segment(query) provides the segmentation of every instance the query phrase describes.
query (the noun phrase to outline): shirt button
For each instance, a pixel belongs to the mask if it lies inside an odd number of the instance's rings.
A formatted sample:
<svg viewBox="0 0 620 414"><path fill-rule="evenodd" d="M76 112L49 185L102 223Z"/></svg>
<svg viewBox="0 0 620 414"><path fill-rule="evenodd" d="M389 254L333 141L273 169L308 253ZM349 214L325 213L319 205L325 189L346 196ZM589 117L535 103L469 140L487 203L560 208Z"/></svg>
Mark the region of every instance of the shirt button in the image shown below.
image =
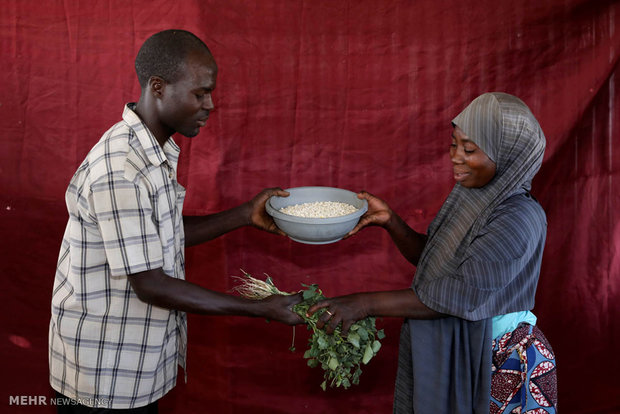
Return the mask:
<svg viewBox="0 0 620 414"><path fill-rule="evenodd" d="M172 179L173 177L173 173L171 170L169 173L169 178Z"/></svg>

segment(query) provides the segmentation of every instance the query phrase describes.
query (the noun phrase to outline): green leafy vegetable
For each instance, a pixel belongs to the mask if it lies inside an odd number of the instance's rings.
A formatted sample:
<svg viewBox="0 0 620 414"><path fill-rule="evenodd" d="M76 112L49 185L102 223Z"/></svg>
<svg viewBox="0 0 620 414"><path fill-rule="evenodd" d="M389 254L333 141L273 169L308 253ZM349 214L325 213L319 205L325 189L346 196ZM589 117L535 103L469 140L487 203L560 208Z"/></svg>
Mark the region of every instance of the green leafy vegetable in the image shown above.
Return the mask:
<svg viewBox="0 0 620 414"><path fill-rule="evenodd" d="M324 372L324 380L321 384L321 388L325 391L327 386L348 388L353 384L358 384L362 372L361 365L366 364L377 354L381 347L380 340L385 337L383 330L377 330L375 323L377 318L371 317L358 321L352 325L347 336L343 336L340 324L331 335L316 326L320 316L326 311L322 309L311 316L307 316L308 309L318 302L326 298L317 284L307 285L301 284L305 288L302 292L304 300L293 307L293 311L299 315L307 324L309 330L313 332L308 341L309 348L304 353L308 366L313 368L320 366ZM272 280L268 275L266 281L259 280L244 272L244 277L235 277L241 281L241 285L233 289L246 297L254 299L261 299L273 294L289 295L290 293L280 291L274 284ZM295 350L293 345L290 350Z"/></svg>

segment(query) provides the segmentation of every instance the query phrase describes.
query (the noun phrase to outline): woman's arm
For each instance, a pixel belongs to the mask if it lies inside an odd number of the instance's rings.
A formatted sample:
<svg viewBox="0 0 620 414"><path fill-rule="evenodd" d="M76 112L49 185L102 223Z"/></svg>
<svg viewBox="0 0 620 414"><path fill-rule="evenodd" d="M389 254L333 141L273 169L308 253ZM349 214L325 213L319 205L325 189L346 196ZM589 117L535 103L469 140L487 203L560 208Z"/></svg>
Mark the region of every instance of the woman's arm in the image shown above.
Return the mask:
<svg viewBox="0 0 620 414"><path fill-rule="evenodd" d="M384 228L389 234L403 256L412 264L417 265L418 262L427 240L427 236L416 232L399 216L391 210L387 203L375 196L365 191L358 193L358 198L367 200L368 204L368 211L361 218L356 227L345 237L349 237L356 233L363 228L369 226L379 226Z"/></svg>
<svg viewBox="0 0 620 414"><path fill-rule="evenodd" d="M327 325L326 331L331 334L339 324L343 324L342 331L345 336L353 323L370 316L381 317L397 317L413 319L435 319L447 316L429 308L421 302L412 289L390 291L368 292L359 293L327 299L317 303L308 310L310 316L320 309L326 309L319 318L317 325L320 329Z"/></svg>
<svg viewBox="0 0 620 414"><path fill-rule="evenodd" d="M401 217L394 213L392 215L385 227L397 247L403 256L411 263L416 266L418 263L422 252L427 242L427 235L416 232L404 222Z"/></svg>

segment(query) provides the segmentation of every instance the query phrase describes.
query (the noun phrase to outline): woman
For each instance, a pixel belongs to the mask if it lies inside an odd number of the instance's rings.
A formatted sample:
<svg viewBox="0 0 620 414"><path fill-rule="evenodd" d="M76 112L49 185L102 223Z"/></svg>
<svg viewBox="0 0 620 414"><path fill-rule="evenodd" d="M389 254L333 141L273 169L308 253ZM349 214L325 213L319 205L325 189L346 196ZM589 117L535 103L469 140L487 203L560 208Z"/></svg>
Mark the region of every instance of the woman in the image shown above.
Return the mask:
<svg viewBox="0 0 620 414"><path fill-rule="evenodd" d="M364 191L357 196L368 200L369 210L350 234L354 234L365 226L378 225L386 229L401 252L417 269L411 288L397 291L365 292L324 300L310 309L311 314L322 308L327 309L320 317L320 326L331 332L341 323L345 334L355 321L371 316L406 318L401 335L394 404L395 413L447 413L520 412L543 409L540 413L554 413L557 405L555 361L553 353L542 332L535 326L536 318L530 311L533 307L546 233L546 219L543 209L529 193L532 179L541 165L545 147L545 138L539 125L527 106L516 97L503 93L488 93L478 97L452 121L453 129L450 153L456 184L425 235L415 232L383 201Z"/></svg>

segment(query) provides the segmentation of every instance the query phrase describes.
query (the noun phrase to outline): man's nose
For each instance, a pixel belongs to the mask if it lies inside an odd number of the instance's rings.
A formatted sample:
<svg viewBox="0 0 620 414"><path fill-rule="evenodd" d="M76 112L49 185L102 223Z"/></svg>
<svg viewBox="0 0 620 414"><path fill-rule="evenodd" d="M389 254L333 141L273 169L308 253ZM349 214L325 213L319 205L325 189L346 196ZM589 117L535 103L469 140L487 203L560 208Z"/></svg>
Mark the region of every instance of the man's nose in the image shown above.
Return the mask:
<svg viewBox="0 0 620 414"><path fill-rule="evenodd" d="M214 106L211 94L207 94L204 100L203 107L203 109L210 111L214 110Z"/></svg>

